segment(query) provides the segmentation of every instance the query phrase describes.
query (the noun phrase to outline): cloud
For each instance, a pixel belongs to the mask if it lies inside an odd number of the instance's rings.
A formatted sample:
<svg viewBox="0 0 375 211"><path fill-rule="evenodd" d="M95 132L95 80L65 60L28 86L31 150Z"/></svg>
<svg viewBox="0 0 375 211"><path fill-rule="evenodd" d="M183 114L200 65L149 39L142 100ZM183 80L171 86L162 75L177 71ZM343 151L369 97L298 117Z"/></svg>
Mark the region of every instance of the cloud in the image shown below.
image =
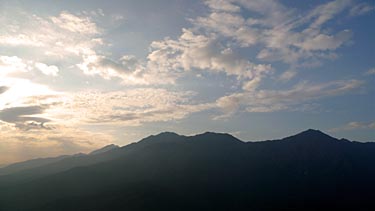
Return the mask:
<svg viewBox="0 0 375 211"><path fill-rule="evenodd" d="M293 78L297 75L296 71L290 70L291 71L286 71L280 75L279 79L285 81L287 81Z"/></svg>
<svg viewBox="0 0 375 211"><path fill-rule="evenodd" d="M78 14L74 14L66 11L61 12L55 16L40 16L18 11L16 18L11 19L9 14L3 14L0 21L4 26L4 30L0 31L0 46L12 49L8 52L17 52L17 56L4 56L0 55L0 76L8 76L16 74L23 73L22 77L27 78L35 78L33 70L38 71L47 76L57 76L61 69L66 69L77 68L85 74L90 76L97 75L108 80L116 78L121 79L124 85L143 85L166 84L173 84L176 77L171 76L171 74L154 69L150 70L146 69L147 65L145 63L131 55L124 55L119 58L113 58L102 49L110 44L103 42L103 30L96 24L95 20L99 18L102 20L105 16L101 10L90 12L83 12ZM11 21L13 26L8 25ZM57 66L56 61L60 61ZM31 50L32 55L28 54Z"/></svg>
<svg viewBox="0 0 375 211"><path fill-rule="evenodd" d="M360 3L356 5L350 9L350 15L352 16L356 16L363 15L370 12L375 10L375 7L374 6L367 3Z"/></svg>
<svg viewBox="0 0 375 211"><path fill-rule="evenodd" d="M16 79L12 82L8 81L7 87L9 87L7 91L0 95L0 121L10 124L19 129L26 130L53 129L57 126L66 125L80 127L84 125L97 125L130 126L137 126L151 122L159 122L179 120L184 118L193 113L215 108L213 103L194 102L193 98L196 93L188 91L173 91L163 88L135 88L124 91L113 91L109 92L99 91L81 91L73 93L64 92L64 93L53 91L42 85L35 84L27 80Z"/></svg>
<svg viewBox="0 0 375 211"><path fill-rule="evenodd" d="M6 86L0 86L0 94L1 94L5 92L10 88Z"/></svg>
<svg viewBox="0 0 375 211"><path fill-rule="evenodd" d="M4 26L4 30L0 30L0 46L8 49L7 52L11 53L15 52L16 56L12 56L0 55L0 75L4 76L12 74L22 72L24 78L35 78L33 70L39 71L41 73L48 76L57 76L61 67L67 69L75 65L80 63L87 58L96 54L97 47L104 45L101 35L101 30L89 16L75 14L64 11L55 16L40 16L23 11L9 11L9 13L13 12L17 13L11 15L6 12L0 17L0 23ZM55 61L59 61L58 66Z"/></svg>
<svg viewBox="0 0 375 211"><path fill-rule="evenodd" d="M362 122L352 121L354 122L350 122L340 127L330 129L329 131L332 132L346 131L357 130L375 130L375 122Z"/></svg>
<svg viewBox="0 0 375 211"><path fill-rule="evenodd" d="M35 67L43 73L43 74L53 76L57 76L59 71L58 67L54 65L51 65L49 66L43 63L38 63L40 62L36 63L35 62Z"/></svg>
<svg viewBox="0 0 375 211"><path fill-rule="evenodd" d="M10 74L18 72L26 72L30 70L30 66L28 65L26 61L16 56L4 56L0 55L0 76L4 77Z"/></svg>
<svg viewBox="0 0 375 211"><path fill-rule="evenodd" d="M239 80L250 81L254 80L258 81L260 77L271 73L273 69L270 64L254 64L233 51L230 47L226 47L219 37L196 34L189 29L183 29L183 33L177 41L168 38L162 41L156 41L151 44L152 51L148 56L148 67L151 69L161 69L166 72L172 72L177 70L181 70L185 72L193 71L195 69L216 72L222 72L229 76L236 76Z"/></svg>
<svg viewBox="0 0 375 211"><path fill-rule="evenodd" d="M42 104L47 104L54 103L54 100L59 97L62 97L63 93L58 92L51 90L48 86L34 83L29 80L25 79L13 78L0 78L0 86L4 87L8 87L7 91L2 93L0 96L0 110L7 108L14 107L18 107L29 106L32 98L39 97L38 102ZM46 96L50 96L50 98L41 98Z"/></svg>
<svg viewBox="0 0 375 211"><path fill-rule="evenodd" d="M27 107L16 107L8 108L1 110L0 111L0 120L10 123L16 123L28 121L32 121L44 123L50 121L47 119L43 118L35 116L35 115L42 114L45 109L46 108L44 108L40 106L29 106Z"/></svg>
<svg viewBox="0 0 375 211"><path fill-rule="evenodd" d="M308 14L307 19L313 19L313 21L311 25L310 24L310 28L315 29L319 28L325 23L333 18L335 18L333 17L349 7L352 3L352 1L350 0L334 0L319 6L314 9Z"/></svg>
<svg viewBox="0 0 375 211"><path fill-rule="evenodd" d="M241 82L243 90L255 90L261 84L263 79L273 74L274 70L270 64L257 64L238 53L242 49L258 45L260 49L255 59L267 62L281 61L290 65L288 73L282 74L283 81L289 79L296 75L298 67L314 67L322 64L320 60L337 58L335 51L349 41L352 35L351 31L347 29L337 32L328 33L323 27L327 22L346 9L352 4L350 0L338 0L320 5L313 9L304 13L286 7L277 1L253 1L231 0L227 1L215 0L209 0L204 2L210 9L208 15L190 19L194 27L182 29L182 33L176 40L167 37L163 40L151 42L149 54L144 62L137 59L137 66L131 69L139 74L124 74L121 59L117 62L106 64L101 63L109 60L101 58L94 59L80 67L87 73L101 75L105 78L119 77L125 80L129 79L144 84L156 75L162 76L164 83L174 83L176 79L182 77L187 73L196 70L218 72L222 72L229 76L235 76ZM244 17L242 11L247 11L255 12L249 17Z"/></svg>
<svg viewBox="0 0 375 211"><path fill-rule="evenodd" d="M98 36L99 30L95 23L91 21L90 17L79 16L66 12L62 12L57 16L45 17L29 14L26 12L21 13L18 11L17 16L10 21L9 16L5 13L0 20L4 24L5 30L0 32L0 44L4 46L17 47L32 47L34 51L37 55L62 56L73 53L83 53L86 51L90 51L93 46L98 43L99 40L95 40L96 36ZM6 24L12 21L12 25Z"/></svg>
<svg viewBox="0 0 375 211"><path fill-rule="evenodd" d="M264 79L276 72L269 62L280 61L290 65L289 71L296 75L300 67L310 67L321 65L321 60L333 58L336 50L349 41L352 35L351 31L347 29L337 32L323 28L326 23L349 7L352 3L347 0L338 0L323 4L306 12L288 8L277 1L209 0L204 2L209 9L209 14L191 19L192 27L183 29L181 35L175 39L167 37L163 40L155 41L150 45L150 52L146 59L140 59L130 55L125 55L115 58L101 49L109 44L103 40L104 32L95 21L95 18L106 18L102 11L84 12L77 15L64 10L55 16L41 17L34 15L24 18L28 24L22 24L18 19L14 21L19 27L2 36L15 37L22 35L19 40L24 40L19 44L36 43L41 43L37 51L41 54L50 58L59 57L67 57L64 61L66 67L76 66L85 74L91 76L96 75L108 80L113 79L121 79L123 85L148 85L175 84L177 79L184 77L192 71L208 71L225 74L238 79L244 90L257 89ZM39 65L39 70L48 75L55 76L59 68L50 61L44 62L50 64L49 68ZM244 49L255 51L257 56L253 58L241 55ZM282 78L286 80L292 78L285 74ZM244 16L244 11L250 12L248 16Z"/></svg>
<svg viewBox="0 0 375 211"><path fill-rule="evenodd" d="M113 137L110 135L97 132L91 132L71 127L55 126L55 130L45 130L41 131L35 130L21 130L12 126L7 124L2 124L0 121L0 131L1 129L0 138L0 156L1 164L7 164L35 158L46 157L52 157L57 155L74 154L83 152L86 153L104 146L114 141Z"/></svg>
<svg viewBox="0 0 375 211"><path fill-rule="evenodd" d="M209 0L205 1L205 5L206 3L209 7L219 11L234 12L239 12L241 8L239 6L235 5L234 6L231 2L224 0Z"/></svg>
<svg viewBox="0 0 375 211"><path fill-rule="evenodd" d="M363 81L353 80L347 81L335 81L318 84L312 84L307 82L303 82L296 85L289 89L283 90L261 90L254 92L246 92L236 93L219 98L216 103L219 108L221 109L224 114L218 117L227 117L239 111L252 112L272 112L284 110L296 111L298 107L311 108L309 104L320 99L330 97L342 95L355 90L363 84Z"/></svg>
<svg viewBox="0 0 375 211"><path fill-rule="evenodd" d="M18 46L31 46L38 47L43 46L43 43L40 41L28 36L24 34L20 34L16 35L12 35L14 36L8 35L6 35L0 36L0 43L1 45Z"/></svg>
<svg viewBox="0 0 375 211"><path fill-rule="evenodd" d="M193 22L200 30L207 33L214 32L232 40L236 41L239 47L248 47L256 45L260 45L260 49L257 58L266 61L281 61L294 67L302 66L306 63L319 59L323 59L331 52L348 42L352 35L351 30L344 30L335 34L329 34L322 28L327 22L346 9L352 4L350 0L338 0L323 4L307 12L301 12L295 9L289 9L277 1L253 1L231 0L224 3L220 1L207 1L206 4L210 7L211 11L209 15L194 19ZM243 9L253 12L250 16L245 18L242 14ZM237 8L235 9L220 9L221 7L226 8Z"/></svg>
<svg viewBox="0 0 375 211"><path fill-rule="evenodd" d="M60 123L64 121L63 119L59 118L58 114L59 110L57 109L63 105L67 98L64 93L53 91L44 85L36 84L28 80L22 79L12 79L6 78L3 82L0 78L0 84L3 83L6 91L0 95L0 122L10 124L19 129L26 130L30 130L51 129L48 125L52 122L56 122Z"/></svg>
<svg viewBox="0 0 375 211"><path fill-rule="evenodd" d="M52 22L62 29L65 29L74 33L89 34L97 34L99 33L98 28L95 23L92 22L89 17L79 17L75 15L65 11L64 11L60 13L58 17L51 17Z"/></svg>
<svg viewBox="0 0 375 211"><path fill-rule="evenodd" d="M352 35L352 32L348 30L344 30L335 35L331 35L319 34L311 39L304 42L300 44L297 44L304 50L334 50L341 46L344 43L349 40Z"/></svg>
<svg viewBox="0 0 375 211"><path fill-rule="evenodd" d="M372 68L370 69L363 74L365 75L374 75L375 73L375 68Z"/></svg>
<svg viewBox="0 0 375 211"><path fill-rule="evenodd" d="M102 31L91 17L69 13L65 11L56 16L45 18L33 16L30 21L44 26L43 31L32 31L26 28L20 32L29 32L30 36L37 40L44 38L45 54L56 55L53 45L63 46L62 55L75 58L76 66L87 75L97 75L108 80L115 78L121 79L123 84L134 85L157 86L163 84L175 84L176 80L194 71L208 71L214 73L222 73L236 79L241 88L237 93L219 98L215 103L227 113L241 109L250 112L268 112L280 110L293 110L295 105L329 96L335 96L357 88L362 83L356 80L348 81L335 81L324 84L311 84L304 82L285 90L268 90L259 88L265 78L270 78L276 71L268 61L280 61L290 65L289 70L280 73L280 79L288 80L296 76L298 68L319 65L321 60L335 57L335 51L347 42L352 36L351 30L343 30L338 32L325 30L326 23L345 10L351 5L351 1L339 0L320 5L306 12L288 8L277 1L210 0L204 2L210 9L208 14L191 20L192 27L183 29L181 35L175 39L169 38L151 43L149 54L144 61L131 55L124 55L118 58L99 53L97 48L104 45L102 38ZM153 87L148 89L138 89L121 92L88 92L89 99L78 93L72 94L68 104L79 112L67 112L65 116L56 119L77 115L76 122L95 123L100 121L108 123L122 123L132 125L139 125L146 122L175 120L184 118L191 113L212 108L214 103L190 103L192 98L184 92L174 92L167 89ZM47 75L57 75L59 68L53 65L49 66L40 62L35 62L35 67ZM134 101L134 95L149 94L149 98L142 98L142 104L129 108L123 106L125 101ZM148 105L148 101L156 96L161 99L177 99L172 106L154 104ZM244 49L248 50L257 45L257 58L245 57L240 52ZM241 11L250 11L250 17L245 17ZM123 96L118 102L113 95ZM61 35L70 35L73 39L67 39ZM42 37L42 32L53 36ZM257 63L253 60L261 60L266 63Z"/></svg>
<svg viewBox="0 0 375 211"><path fill-rule="evenodd" d="M15 76L19 76L21 72L22 73L30 73L35 69L39 70L39 71L45 75L50 76L57 76L57 75L59 71L58 67L54 65L49 66L43 63L37 62L35 62L31 60L23 59L19 57L15 56L4 56L0 55L0 76L4 77Z"/></svg>
<svg viewBox="0 0 375 211"><path fill-rule="evenodd" d="M138 126L144 123L151 122L162 122L182 119L193 113L213 108L212 104L193 103L191 98L195 93L189 92L175 92L160 88L139 88L126 91L104 92L92 91L77 93L67 105L64 113L70 115L70 119L77 119L78 122L86 124L106 124L126 126Z"/></svg>
<svg viewBox="0 0 375 211"><path fill-rule="evenodd" d="M144 64L139 60L135 57L131 55L125 55L121 57L117 62L105 56L95 55L97 54L92 54L84 57L83 62L77 65L86 75L98 75L105 79L109 80L113 78L118 78L122 79L123 84L131 85L135 85L164 84L169 82L165 76L162 80L155 74L149 72L145 70Z"/></svg>

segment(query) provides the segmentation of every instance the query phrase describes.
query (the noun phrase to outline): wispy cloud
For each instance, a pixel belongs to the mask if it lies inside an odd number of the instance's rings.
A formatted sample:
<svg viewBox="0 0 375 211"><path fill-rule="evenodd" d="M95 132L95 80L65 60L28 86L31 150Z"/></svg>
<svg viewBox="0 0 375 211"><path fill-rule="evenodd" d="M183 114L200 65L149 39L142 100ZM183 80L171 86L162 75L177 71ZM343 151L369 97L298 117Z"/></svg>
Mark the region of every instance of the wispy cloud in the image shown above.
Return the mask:
<svg viewBox="0 0 375 211"><path fill-rule="evenodd" d="M40 157L51 157L64 154L72 154L84 152L86 153L99 148L113 142L113 137L107 134L96 132L90 132L78 129L77 128L65 127L60 126L54 130L44 130L43 132L35 130L19 130L10 125L6 124L0 122L0 128L1 132L0 137L1 140L0 145L1 163L4 164Z"/></svg>
<svg viewBox="0 0 375 211"><path fill-rule="evenodd" d="M106 124L126 126L136 126L148 122L158 122L176 120L182 119L192 113L201 111L213 108L213 105L208 103L193 103L190 98L195 94L191 92L174 92L159 88L141 88L127 91L105 92L101 92L93 91L78 93L73 97L71 102L66 105L67 113L71 112L71 119L79 118L78 122L89 124Z"/></svg>
<svg viewBox="0 0 375 211"><path fill-rule="evenodd" d="M375 75L375 68L372 68L370 69L363 74L365 75Z"/></svg>
<svg viewBox="0 0 375 211"><path fill-rule="evenodd" d="M350 15L352 16L356 16L363 15L367 13L372 12L375 10L375 6L373 5L371 5L367 3L360 3L356 5L350 9Z"/></svg>
<svg viewBox="0 0 375 211"><path fill-rule="evenodd" d="M5 86L0 86L0 94L4 93L5 92L10 88Z"/></svg>
<svg viewBox="0 0 375 211"><path fill-rule="evenodd" d="M32 125L38 125L40 124L43 128L43 124L50 121L51 120L41 117L36 116L39 115L43 113L45 109L44 107L40 106L28 106L26 107L16 107L6 108L2 110L0 110L0 120L3 121L16 124L16 126L26 123Z"/></svg>
<svg viewBox="0 0 375 211"><path fill-rule="evenodd" d="M238 111L257 112L272 112L284 110L299 110L296 108L301 107L309 108L308 104L322 98L336 96L345 94L354 90L361 86L364 82L356 80L351 80L349 81L334 81L326 83L316 84L305 82L300 83L287 90L260 90L256 92L249 92L235 93L221 98L217 100L217 105L224 112L224 116L219 117L226 117L229 115Z"/></svg>
<svg viewBox="0 0 375 211"><path fill-rule="evenodd" d="M109 15L100 9L77 12L53 10L42 15L20 10L5 10L0 13L0 48L4 49L0 54L0 139L9 141L0 143L0 153L3 145L13 150L2 153L10 158L17 148L28 150L35 148L34 154L48 155L48 145L57 150L51 154L73 153L82 150L88 150L113 140L113 137L91 132L88 128L109 126L115 130L120 127L137 126L159 122L175 122L187 118L195 113L206 111L207 116L214 112L217 120L241 112L305 111L319 108L321 99L352 93L364 84L361 80L345 77L323 82L313 82L314 78L298 78L302 69L318 67L328 61L339 59L340 49L348 45L353 37L353 31L344 27L337 28L332 26L333 21L346 21L340 17L362 15L373 11L373 6L348 0L335 0L305 9L291 8L279 1L243 0L205 0L203 12L188 20L189 24L174 36L152 40L144 57L134 56L129 49L116 50L116 43L111 43L111 24L123 20L123 16ZM209 81L208 76L220 78L216 85L228 80L217 92L194 86L197 74L200 81ZM369 69L365 75L374 75L374 69ZM358 129L371 126L357 124ZM19 154L17 159L28 157Z"/></svg>
<svg viewBox="0 0 375 211"><path fill-rule="evenodd" d="M191 19L192 27L184 29L178 39L166 38L160 41L154 41L150 46L150 52L145 60L129 55L124 55L119 58L112 58L109 54L99 53L98 48L107 45L103 38L103 30L94 21L94 17L105 17L103 11L88 12L77 14L64 11L55 16L43 17L33 15L25 18L28 24L10 31L9 35L23 34L20 40L31 40L35 43L41 43L38 47L43 55L49 57L66 57L75 62L68 64L79 68L85 75L98 75L105 79L120 78L123 84L151 86L163 84L175 84L176 80L193 71L208 71L214 73L224 73L229 77L235 77L242 89L230 95L220 97L216 102L192 103L192 92L174 92L164 88L153 87L126 91L110 92L87 92L71 94L67 93L69 99L64 108L55 106L55 110L64 109L70 106L86 116L76 121L92 123L101 121L107 123L122 123L139 125L143 122L164 121L185 118L188 114L217 106L227 113L239 110L250 112L267 112L292 109L294 106L325 97L343 94L360 86L362 82L356 80L334 81L323 84L315 84L304 82L296 84L288 89L278 90L259 88L265 78L269 78L278 72L282 80L288 80L296 76L298 67L319 64L319 60L336 57L334 52L351 38L351 31L346 29L338 32L324 30L325 24L353 4L350 0L337 0L326 3L304 12L288 8L277 1L209 0L205 2L209 9L209 14ZM25 72L35 69L46 75L57 76L61 68L51 63L23 59L18 57L2 56L0 65L9 72L21 70ZM249 49L258 44L258 52L256 58L248 58L239 53L243 49ZM276 69L271 65L271 61L280 61L291 66L286 72ZM142 95L148 95L136 106L127 108L128 102L138 102L132 98L137 98ZM155 104L148 101L155 98L161 102L166 99L173 104ZM241 11L251 11L253 15L245 17ZM3 38L2 45L15 45L13 41L7 43ZM28 45L29 42L23 41L16 45ZM35 29L35 25L43 26ZM264 61L259 63L253 61Z"/></svg>
<svg viewBox="0 0 375 211"><path fill-rule="evenodd" d="M80 17L78 16L65 11L63 11L56 17L51 17L52 22L59 27L67 30L74 33L85 34L89 34L87 35L94 34L98 34L99 30L95 23L91 21L89 17Z"/></svg>
<svg viewBox="0 0 375 211"><path fill-rule="evenodd" d="M354 122L350 122L342 126L335 128L330 129L329 131L332 132L346 131L357 130L375 130L375 122L364 122L352 121Z"/></svg>

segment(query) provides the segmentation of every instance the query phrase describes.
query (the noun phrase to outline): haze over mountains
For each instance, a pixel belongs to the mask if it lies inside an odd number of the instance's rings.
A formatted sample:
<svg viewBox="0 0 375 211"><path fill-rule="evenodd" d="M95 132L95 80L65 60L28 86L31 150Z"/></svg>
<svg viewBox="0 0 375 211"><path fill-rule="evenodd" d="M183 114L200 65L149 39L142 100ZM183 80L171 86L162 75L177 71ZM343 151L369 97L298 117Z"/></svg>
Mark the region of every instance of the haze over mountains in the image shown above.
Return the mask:
<svg viewBox="0 0 375 211"><path fill-rule="evenodd" d="M334 138L319 131L310 129L299 134L278 140L258 142L244 142L228 134L206 133L193 136L183 136L173 133L167 132L145 138L138 142L122 147L111 145L86 155L82 154L44 159L38 159L11 165L0 170L0 211L17 210L243 210L296 209L294 210L343 208L350 209L364 209L375 205L373 199L375 187L375 143L362 143Z"/></svg>

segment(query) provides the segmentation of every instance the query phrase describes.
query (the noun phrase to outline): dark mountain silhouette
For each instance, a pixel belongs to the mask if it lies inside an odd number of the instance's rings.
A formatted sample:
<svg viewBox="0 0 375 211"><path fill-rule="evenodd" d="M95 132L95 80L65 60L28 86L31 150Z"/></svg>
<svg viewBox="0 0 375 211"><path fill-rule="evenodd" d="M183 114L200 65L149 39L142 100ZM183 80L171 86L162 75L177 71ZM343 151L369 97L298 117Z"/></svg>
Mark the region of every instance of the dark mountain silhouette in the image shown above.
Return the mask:
<svg viewBox="0 0 375 211"><path fill-rule="evenodd" d="M4 175L13 174L19 172L25 173L21 171L23 171L40 167L44 166L58 162L67 158L78 157L86 156L86 154L80 153L72 155L64 155L56 157L42 158L34 159L16 163L4 166L5 167L0 168L0 176ZM116 145L112 144L99 149L88 154L90 155L94 155L103 153L120 147ZM80 164L76 165L80 167Z"/></svg>
<svg viewBox="0 0 375 211"><path fill-rule="evenodd" d="M375 203L373 199L375 187L375 144L354 142L336 139L316 130L308 130L296 135L279 140L259 142L243 142L228 134L206 133L194 136L181 136L169 132L147 137L136 143L97 154L64 159L60 161L35 168L0 177L0 210L271 210L295 210L342 209L363 210L374 207Z"/></svg>
<svg viewBox="0 0 375 211"><path fill-rule="evenodd" d="M94 151L89 154L91 155L100 154L114 149L121 148L117 145L112 144L108 145L100 149Z"/></svg>
<svg viewBox="0 0 375 211"><path fill-rule="evenodd" d="M42 166L59 161L70 156L66 155L62 155L62 156L47 158L42 158L34 159L22 162L12 164L5 166L2 168L0 168L0 175L5 175L15 173L21 171L30 169Z"/></svg>

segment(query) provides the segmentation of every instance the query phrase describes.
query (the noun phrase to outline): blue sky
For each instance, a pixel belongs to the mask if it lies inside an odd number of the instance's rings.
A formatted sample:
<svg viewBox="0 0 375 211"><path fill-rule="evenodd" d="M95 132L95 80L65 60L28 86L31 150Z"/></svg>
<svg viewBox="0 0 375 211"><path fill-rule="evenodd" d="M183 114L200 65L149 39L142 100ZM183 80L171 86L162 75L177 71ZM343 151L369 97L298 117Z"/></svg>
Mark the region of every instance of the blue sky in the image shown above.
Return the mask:
<svg viewBox="0 0 375 211"><path fill-rule="evenodd" d="M32 158L86 152L110 143L124 145L149 135L165 131L172 131L186 135L207 131L228 132L243 140L264 140L284 137L309 128L319 129L336 137L360 141L375 141L375 40L375 6L373 1L347 0L317 1L203 0L186 1L180 0L138 1L44 1L40 0L10 1L0 0L0 77L0 164Z"/></svg>

